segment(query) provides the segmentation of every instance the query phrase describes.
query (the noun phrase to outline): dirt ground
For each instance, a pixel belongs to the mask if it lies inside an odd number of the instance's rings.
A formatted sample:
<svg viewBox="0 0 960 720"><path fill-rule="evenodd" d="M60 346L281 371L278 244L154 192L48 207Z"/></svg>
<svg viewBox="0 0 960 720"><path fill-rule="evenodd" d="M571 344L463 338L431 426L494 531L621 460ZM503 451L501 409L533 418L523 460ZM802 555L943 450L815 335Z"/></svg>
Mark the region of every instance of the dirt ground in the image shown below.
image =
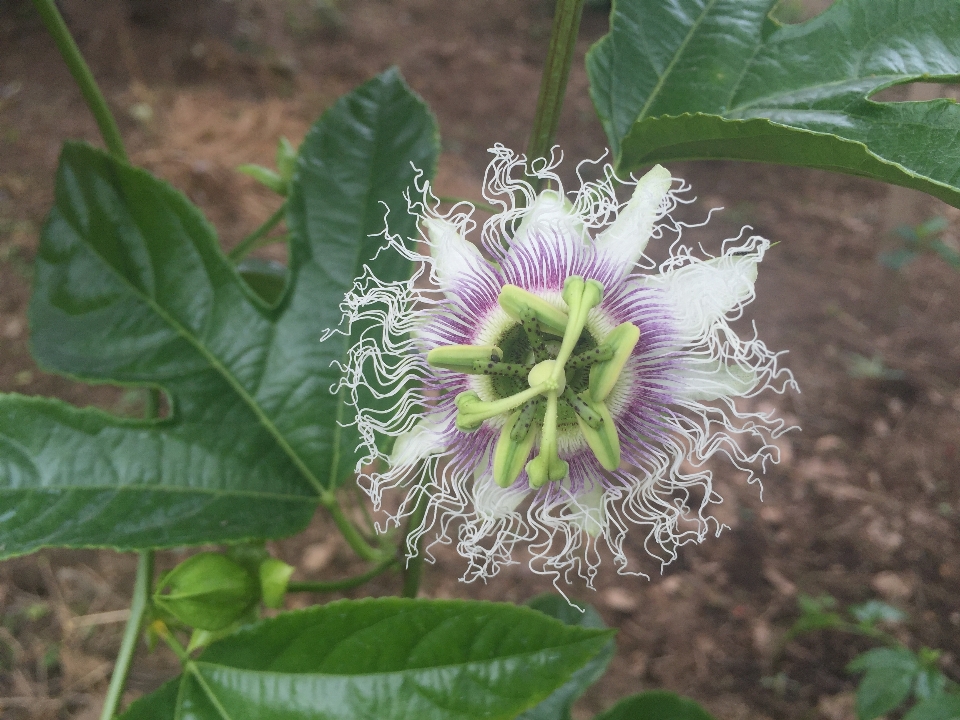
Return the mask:
<svg viewBox="0 0 960 720"><path fill-rule="evenodd" d="M649 580L616 577L608 563L594 591L575 586L570 595L595 605L610 626L619 628L618 653L607 675L578 704L575 717L586 719L628 693L660 687L691 695L721 718L853 719L853 681L843 666L869 643L823 632L784 644L783 634L796 617L797 595L831 594L843 605L880 597L910 614L898 634L913 647L941 647L943 671L960 681L960 274L935 257L922 257L898 272L881 266L877 253L897 246L890 228L939 216L949 221L942 238L955 246L960 238L960 211L913 192L814 171L731 163L688 163L670 168L691 183L700 199L691 218L719 205L727 209L691 238L713 245L748 224L778 243L760 268L756 300L747 313L770 348L782 349L803 393L761 399L803 428L781 440L782 463L766 472L762 493L714 462L727 530L718 538L682 550L680 560ZM477 197L489 146L497 142L522 150L533 112L552 8L548 0L464 2L429 0L266 0L102 0L93 14L82 0L65 0L66 15L120 122L134 162L173 182L205 210L229 248L273 212L278 200L233 169L244 161L270 165L279 134L299 142L311 122L341 94L394 63L439 116L444 148L438 185L442 194ZM53 396L126 414L138 413L138 394L72 382L37 370L29 354L26 311L37 233L52 198L52 179L61 142L70 137L98 142L95 125L28 1L0 0L0 391ZM107 551L48 551L0 564L0 718L96 718L120 638L136 560ZM587 9L558 139L569 158L597 158L605 142L588 97L582 54L606 29L605 9ZM550 586L520 565L481 586L457 583L463 564L453 552L443 552L425 576L424 595L522 601ZM272 544L278 555L299 566L300 578L337 578L357 568L320 514L303 535ZM172 654L141 650L131 676L128 699L150 691L177 669ZM387 575L356 594L397 592L398 579ZM181 555L162 552L161 564L173 565ZM281 246L263 252L282 260ZM632 554L643 557L638 536Z"/></svg>

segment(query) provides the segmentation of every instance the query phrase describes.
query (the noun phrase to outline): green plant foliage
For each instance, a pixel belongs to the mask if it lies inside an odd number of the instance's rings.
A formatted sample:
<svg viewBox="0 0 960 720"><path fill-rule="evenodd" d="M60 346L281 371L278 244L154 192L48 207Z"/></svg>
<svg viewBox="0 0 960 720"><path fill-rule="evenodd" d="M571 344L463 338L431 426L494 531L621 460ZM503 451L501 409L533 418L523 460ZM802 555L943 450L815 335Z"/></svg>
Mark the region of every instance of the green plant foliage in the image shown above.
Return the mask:
<svg viewBox="0 0 960 720"><path fill-rule="evenodd" d="M856 697L856 709L859 720L871 720L899 706L908 696L923 668L914 654L905 648L878 648L862 654L849 663L847 670L853 672L866 672L858 687Z"/></svg>
<svg viewBox="0 0 960 720"><path fill-rule="evenodd" d="M387 280L409 276L409 265L389 257L373 261L388 210L391 231L412 238L416 222L402 195L417 175L411 164L432 176L438 152L437 125L426 107L391 69L343 97L314 126L301 147L289 197L290 267L285 293L273 307L252 292L218 247L214 232L194 206L167 184L83 144L66 144L60 158L54 207L43 230L37 258L37 278L30 310L33 352L43 367L87 381L161 387L169 398L170 417L153 421L126 421L93 409L78 409L56 400L6 395L0 401L0 556L19 554L45 546L105 546L138 549L289 535L305 526L318 503L354 471L357 443L341 396L330 394L350 340L338 334L321 344L322 331L340 324L339 302L367 262Z"/></svg>
<svg viewBox="0 0 960 720"><path fill-rule="evenodd" d="M362 718L426 720L511 719L565 683L575 671L607 648L612 631L570 626L526 608L482 602L407 600L393 598L337 602L279 616L242 630L206 649L199 658L188 662L174 692L171 683L131 706L123 718L130 720L164 717L191 717L200 720L228 720L232 718L342 720Z"/></svg>
<svg viewBox="0 0 960 720"><path fill-rule="evenodd" d="M572 704L583 694L585 690L602 676L615 653L616 646L612 637L596 656L573 674L567 682L536 706L519 715L517 720L570 720ZM589 628L602 629L607 628L598 612L589 605L571 604L563 597L551 594L545 594L532 599L526 605L568 625Z"/></svg>
<svg viewBox="0 0 960 720"><path fill-rule="evenodd" d="M153 597L154 605L189 626L205 630L215 631L223 629L236 621L260 599L260 590L256 581L244 567L220 553L206 552L192 556L164 575L162 582L158 584Z"/></svg>
<svg viewBox="0 0 960 720"><path fill-rule="evenodd" d="M903 720L960 720L960 695L950 695L942 694L923 701L919 703L903 716Z"/></svg>
<svg viewBox="0 0 960 720"><path fill-rule="evenodd" d="M883 88L915 81L956 82L960 79L960 5L954 0L845 0L803 24L782 26L768 15L776 0L617 0L611 14L611 32L593 47L587 59L593 101L605 128L620 172L652 163L686 159L733 159L783 163L849 173L919 189L960 207L960 149L955 140L960 128L960 107L952 100L886 103L868 99Z"/></svg>
<svg viewBox="0 0 960 720"><path fill-rule="evenodd" d="M627 697L612 708L597 716L594 720L713 720L713 716L708 713L698 704L692 700L667 691L654 690Z"/></svg>

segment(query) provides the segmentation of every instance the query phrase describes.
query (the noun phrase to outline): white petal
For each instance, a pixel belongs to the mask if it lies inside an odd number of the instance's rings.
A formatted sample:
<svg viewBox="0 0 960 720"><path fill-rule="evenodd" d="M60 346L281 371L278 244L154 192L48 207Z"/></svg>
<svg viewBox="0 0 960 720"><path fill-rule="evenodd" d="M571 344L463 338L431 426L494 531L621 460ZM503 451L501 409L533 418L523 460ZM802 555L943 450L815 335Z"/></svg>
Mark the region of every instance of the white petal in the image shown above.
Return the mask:
<svg viewBox="0 0 960 720"><path fill-rule="evenodd" d="M642 283L648 287L661 287L666 291L668 300L672 306L682 341L690 342L703 337L709 332L717 320L750 300L753 296L758 264L767 245L761 245L760 252L741 255L728 254L706 261L695 261L659 276L645 276Z"/></svg>
<svg viewBox="0 0 960 720"><path fill-rule="evenodd" d="M513 245L521 245L525 243L530 233L534 231L554 231L565 241L581 245L584 237L584 227L581 219L573 210L573 206L567 198L552 190L543 190L536 199L531 207L527 209L511 243Z"/></svg>
<svg viewBox="0 0 960 720"><path fill-rule="evenodd" d="M439 422L428 417L420 420L413 428L397 437L390 458L389 465L393 468L412 465L431 456L439 454L445 449L444 439Z"/></svg>
<svg viewBox="0 0 960 720"><path fill-rule="evenodd" d="M615 259L617 263L623 265L625 274L630 271L642 255L649 240L655 223L665 215L666 205L663 201L670 189L672 182L671 174L662 166L656 165L640 179L630 200L620 212L613 224L596 238L595 247L600 251Z"/></svg>
<svg viewBox="0 0 960 720"><path fill-rule="evenodd" d="M454 279L465 273L475 274L477 269L487 264L478 248L461 235L456 225L440 218L428 218L423 221L429 241L432 256L434 260L434 269L442 286L448 287Z"/></svg>
<svg viewBox="0 0 960 720"><path fill-rule="evenodd" d="M592 537L598 537L606 531L607 525L603 488L599 482L595 481L591 491L578 493L573 500L566 505L571 514L570 521Z"/></svg>
<svg viewBox="0 0 960 720"><path fill-rule="evenodd" d="M746 368L736 364L727 364L718 360L703 360L690 363L686 369L679 371L673 376L682 381L684 385L677 391L686 399L697 401L709 401L730 396L745 396L755 389L758 381L757 372L752 368Z"/></svg>
<svg viewBox="0 0 960 720"><path fill-rule="evenodd" d="M505 517L514 512L529 492L502 488L495 483L491 475L482 475L478 474L474 483L474 507L479 517L487 519L497 519Z"/></svg>

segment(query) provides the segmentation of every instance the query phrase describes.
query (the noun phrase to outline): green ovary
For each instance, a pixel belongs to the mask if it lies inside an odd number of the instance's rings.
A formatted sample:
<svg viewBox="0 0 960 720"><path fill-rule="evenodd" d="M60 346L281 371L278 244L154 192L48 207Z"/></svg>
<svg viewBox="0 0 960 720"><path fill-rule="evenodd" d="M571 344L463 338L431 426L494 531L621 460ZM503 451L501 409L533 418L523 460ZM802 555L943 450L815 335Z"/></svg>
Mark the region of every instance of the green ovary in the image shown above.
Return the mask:
<svg viewBox="0 0 960 720"><path fill-rule="evenodd" d="M621 325L599 342L585 326L588 312L602 301L602 284L575 276L568 279L562 292L569 311L551 311L543 300L514 286L506 286L500 294L501 305L516 322L503 331L493 346L478 347L474 353L465 346L440 347L430 352L427 359L432 366L469 374L488 375L493 399L485 402L473 390L457 395L457 428L467 432L477 429L483 421L502 414L505 418L494 456L494 479L502 488L511 486L525 467L532 488L564 479L569 466L556 454L560 432L580 434L606 470L616 469L620 456L618 434L604 402L638 339L640 331L628 322ZM539 437L539 453L527 462L536 438Z"/></svg>

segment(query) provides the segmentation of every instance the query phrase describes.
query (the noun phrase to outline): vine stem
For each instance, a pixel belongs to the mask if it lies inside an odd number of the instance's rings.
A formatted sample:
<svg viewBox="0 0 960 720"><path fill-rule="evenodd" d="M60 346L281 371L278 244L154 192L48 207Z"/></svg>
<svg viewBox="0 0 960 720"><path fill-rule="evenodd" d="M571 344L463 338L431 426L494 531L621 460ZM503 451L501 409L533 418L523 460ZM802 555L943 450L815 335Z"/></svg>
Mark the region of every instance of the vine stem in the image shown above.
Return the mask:
<svg viewBox="0 0 960 720"><path fill-rule="evenodd" d="M382 551L371 546L363 537L360 532L344 513L334 493L330 492L321 497L321 501L331 516L346 541L360 558L369 561L378 561L383 559Z"/></svg>
<svg viewBox="0 0 960 720"><path fill-rule="evenodd" d="M533 119L533 131L530 135L530 143L527 147L527 163L549 156L560 119L560 109L563 105L563 97L567 90L567 81L570 77L570 66L573 61L573 51L576 46L584 0L557 0L557 6L553 18L553 27L550 33L550 45L543 68L543 76L540 81L540 95L537 99L537 112Z"/></svg>
<svg viewBox="0 0 960 720"><path fill-rule="evenodd" d="M412 555L408 558L404 573L402 596L408 598L416 598L418 593L423 573L424 561L423 538L422 534L418 539ZM410 534L420 528L429 504L429 495L426 489L422 490L416 506L408 521L405 537L400 547L406 551L408 545L407 540Z"/></svg>
<svg viewBox="0 0 960 720"><path fill-rule="evenodd" d="M228 253L229 259L236 263L242 259L250 252L258 247L258 242L265 236L284 218L287 206L286 200L265 222L244 239Z"/></svg>
<svg viewBox="0 0 960 720"><path fill-rule="evenodd" d="M129 618L127 622L101 714L101 720L111 720L117 712L135 651L151 590L154 560L153 550L139 552L139 558Z"/></svg>
<svg viewBox="0 0 960 720"><path fill-rule="evenodd" d="M290 582L287 587L287 592L314 592L318 593L331 592L350 589L362 585L388 570L399 562L396 558L388 558L375 567L360 575L333 581L318 581Z"/></svg>
<svg viewBox="0 0 960 720"><path fill-rule="evenodd" d="M54 0L33 0L34 5L39 13L44 24L52 36L58 49L80 89L85 101L95 118L101 135L111 155L117 159L127 162L128 158L118 126L90 70L55 4Z"/></svg>

